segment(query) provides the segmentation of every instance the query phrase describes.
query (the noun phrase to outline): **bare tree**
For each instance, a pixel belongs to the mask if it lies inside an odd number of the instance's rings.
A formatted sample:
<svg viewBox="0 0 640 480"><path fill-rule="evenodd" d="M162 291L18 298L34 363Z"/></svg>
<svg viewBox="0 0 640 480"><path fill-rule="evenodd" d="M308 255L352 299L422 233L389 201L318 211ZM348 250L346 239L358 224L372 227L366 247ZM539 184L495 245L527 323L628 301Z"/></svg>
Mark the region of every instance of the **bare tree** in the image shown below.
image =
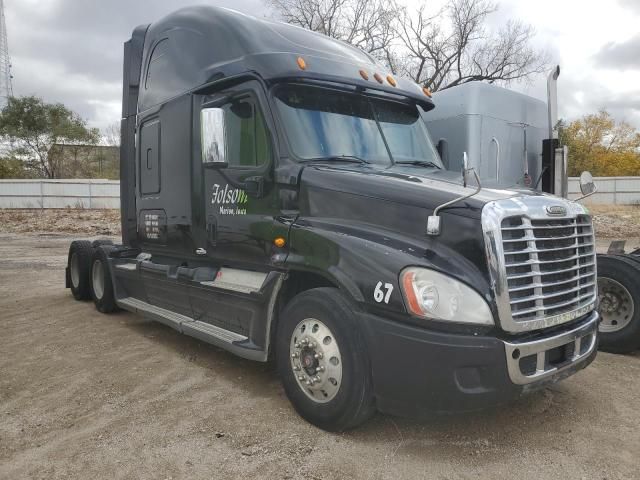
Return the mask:
<svg viewBox="0 0 640 480"><path fill-rule="evenodd" d="M115 122L108 125L102 132L102 136L104 144L108 146L119 146L121 141L120 122Z"/></svg>
<svg viewBox="0 0 640 480"><path fill-rule="evenodd" d="M386 60L394 35L393 25L399 12L399 8L394 1L374 0L268 0L268 2L286 22L295 25L347 42L363 50L378 59Z"/></svg>
<svg viewBox="0 0 640 480"><path fill-rule="evenodd" d="M424 5L414 12L404 8L396 25L396 29L401 45L400 49L406 49L406 59L401 72L433 90L439 90L471 81L506 82L527 78L534 74L544 72L548 65L547 54L532 47L531 41L535 33L532 27L517 21L509 21L496 32L488 32L485 26L487 17L498 9L495 3L485 0L454 0L434 15L428 16Z"/></svg>
<svg viewBox="0 0 640 480"><path fill-rule="evenodd" d="M497 10L497 5L489 0L452 0L440 10L430 14L425 0L417 9L400 6L393 1L371 0L268 0L285 21L348 42L364 50L385 63L393 73L402 74L435 91L471 81L508 82L528 78L547 69L549 63L546 53L533 48L532 42L535 32L531 26L518 21L509 21L497 31L489 31L486 27L486 18Z"/></svg>

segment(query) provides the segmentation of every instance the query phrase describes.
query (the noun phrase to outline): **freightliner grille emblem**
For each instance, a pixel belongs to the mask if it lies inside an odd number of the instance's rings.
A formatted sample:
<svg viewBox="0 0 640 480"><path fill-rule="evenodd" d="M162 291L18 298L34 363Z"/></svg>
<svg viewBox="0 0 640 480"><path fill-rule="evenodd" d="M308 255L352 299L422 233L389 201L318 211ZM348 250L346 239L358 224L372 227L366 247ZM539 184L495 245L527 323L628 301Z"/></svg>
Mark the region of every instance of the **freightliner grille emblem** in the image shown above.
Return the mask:
<svg viewBox="0 0 640 480"><path fill-rule="evenodd" d="M565 207L563 206L557 205L553 205L551 206L546 206L546 211L549 216L566 216L567 211Z"/></svg>

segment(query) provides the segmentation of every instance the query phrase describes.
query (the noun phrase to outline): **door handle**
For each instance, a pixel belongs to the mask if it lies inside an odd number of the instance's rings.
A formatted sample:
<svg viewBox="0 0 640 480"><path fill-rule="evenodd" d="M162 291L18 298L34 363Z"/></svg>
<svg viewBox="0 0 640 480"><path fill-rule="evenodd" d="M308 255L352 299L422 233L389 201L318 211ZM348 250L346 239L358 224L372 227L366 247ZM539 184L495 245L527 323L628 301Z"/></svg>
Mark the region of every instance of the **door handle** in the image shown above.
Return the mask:
<svg viewBox="0 0 640 480"><path fill-rule="evenodd" d="M492 137L491 141L495 143L496 145L496 159L495 163L496 167L496 180L500 180L499 174L500 162L500 145L498 140L496 137Z"/></svg>
<svg viewBox="0 0 640 480"><path fill-rule="evenodd" d="M199 247L201 248L197 248L195 252L197 256L198 255L206 255L207 253L207 251L203 248Z"/></svg>
<svg viewBox="0 0 640 480"><path fill-rule="evenodd" d="M217 230L216 225L217 227L217 218L213 215L209 215L207 218L206 230L207 234L207 239L211 245L216 245Z"/></svg>
<svg viewBox="0 0 640 480"><path fill-rule="evenodd" d="M263 195L264 185L264 178L260 176L254 176L252 177L248 177L244 179L244 189L247 194L254 197L260 197Z"/></svg>

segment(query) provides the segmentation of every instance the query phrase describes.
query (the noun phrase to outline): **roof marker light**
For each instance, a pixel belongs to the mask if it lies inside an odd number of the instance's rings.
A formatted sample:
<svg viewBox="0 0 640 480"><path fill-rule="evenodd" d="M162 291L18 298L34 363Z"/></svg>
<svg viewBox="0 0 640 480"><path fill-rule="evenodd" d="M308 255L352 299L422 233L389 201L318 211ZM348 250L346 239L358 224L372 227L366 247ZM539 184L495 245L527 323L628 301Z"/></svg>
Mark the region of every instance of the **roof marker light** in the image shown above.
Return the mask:
<svg viewBox="0 0 640 480"><path fill-rule="evenodd" d="M369 78L368 73L364 70L360 69L359 72L361 76L364 80L368 80Z"/></svg>
<svg viewBox="0 0 640 480"><path fill-rule="evenodd" d="M386 78L388 83L392 86L394 87L396 86L396 82L394 78L390 75L389 74Z"/></svg>
<svg viewBox="0 0 640 480"><path fill-rule="evenodd" d="M301 57L297 57L297 63L298 67L302 70L306 70L307 66L305 60Z"/></svg>
<svg viewBox="0 0 640 480"><path fill-rule="evenodd" d="M379 83L383 84L383 80L380 74L376 73L375 72L374 77L378 82Z"/></svg>
<svg viewBox="0 0 640 480"><path fill-rule="evenodd" d="M432 97L432 93L429 88L425 87L422 88L424 94L429 97Z"/></svg>

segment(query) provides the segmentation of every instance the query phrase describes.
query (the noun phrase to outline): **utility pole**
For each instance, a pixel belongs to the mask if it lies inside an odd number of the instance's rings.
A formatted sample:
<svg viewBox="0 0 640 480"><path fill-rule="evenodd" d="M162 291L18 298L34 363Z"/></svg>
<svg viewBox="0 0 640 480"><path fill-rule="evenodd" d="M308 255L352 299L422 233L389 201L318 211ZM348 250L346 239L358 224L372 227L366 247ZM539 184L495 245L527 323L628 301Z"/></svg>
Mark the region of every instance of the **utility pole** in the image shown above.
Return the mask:
<svg viewBox="0 0 640 480"><path fill-rule="evenodd" d="M4 108L7 104L9 98L13 96L12 84L11 65L8 46L6 25L4 9L4 1L0 0L0 109Z"/></svg>

